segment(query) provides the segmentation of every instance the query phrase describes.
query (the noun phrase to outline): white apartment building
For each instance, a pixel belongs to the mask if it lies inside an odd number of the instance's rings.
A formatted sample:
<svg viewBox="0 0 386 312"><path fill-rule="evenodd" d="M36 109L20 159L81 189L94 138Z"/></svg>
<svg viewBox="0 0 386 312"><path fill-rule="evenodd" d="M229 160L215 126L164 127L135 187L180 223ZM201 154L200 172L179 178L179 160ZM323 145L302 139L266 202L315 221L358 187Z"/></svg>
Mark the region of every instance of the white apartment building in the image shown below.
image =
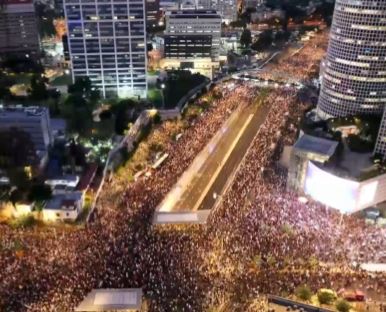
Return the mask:
<svg viewBox="0 0 386 312"><path fill-rule="evenodd" d="M96 87L98 87L104 97L116 96L121 97L137 97L145 98L147 94L147 57L145 0L98 0L91 2L87 0L64 0L66 18L68 26L68 43L72 66L73 79L79 77L88 76Z"/></svg>

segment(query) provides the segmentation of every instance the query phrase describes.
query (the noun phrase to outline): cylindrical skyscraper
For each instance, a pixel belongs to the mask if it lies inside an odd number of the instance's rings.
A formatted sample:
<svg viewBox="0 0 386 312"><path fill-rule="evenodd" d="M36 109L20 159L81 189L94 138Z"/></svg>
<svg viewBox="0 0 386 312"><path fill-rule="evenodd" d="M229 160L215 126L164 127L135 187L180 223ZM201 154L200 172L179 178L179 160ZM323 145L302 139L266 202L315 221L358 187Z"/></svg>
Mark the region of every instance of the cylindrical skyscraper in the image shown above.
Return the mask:
<svg viewBox="0 0 386 312"><path fill-rule="evenodd" d="M330 36L330 40L327 55L322 64L322 85L317 110L318 115L324 119L331 117L348 116L360 113L369 114L381 114L386 104L386 0L336 0L334 16Z"/></svg>

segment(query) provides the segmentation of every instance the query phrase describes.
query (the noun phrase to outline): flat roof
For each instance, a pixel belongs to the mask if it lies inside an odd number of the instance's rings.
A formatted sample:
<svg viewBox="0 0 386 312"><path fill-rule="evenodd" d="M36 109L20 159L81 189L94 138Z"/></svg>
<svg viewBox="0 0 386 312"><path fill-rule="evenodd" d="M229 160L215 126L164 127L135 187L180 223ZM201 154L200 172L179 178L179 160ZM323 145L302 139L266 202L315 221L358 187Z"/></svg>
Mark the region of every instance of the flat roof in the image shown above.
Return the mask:
<svg viewBox="0 0 386 312"><path fill-rule="evenodd" d="M142 288L124 288L122 289L93 289L83 300L75 309L75 311L80 312L88 312L107 311L116 310L114 311L140 310L142 303Z"/></svg>
<svg viewBox="0 0 386 312"><path fill-rule="evenodd" d="M339 143L339 142L322 138L304 134L303 136L298 139L294 146L295 149L301 150L303 151L320 155L327 157L331 157L334 153Z"/></svg>
<svg viewBox="0 0 386 312"><path fill-rule="evenodd" d="M169 11L171 12L166 15L172 18L182 19L189 18L212 18L221 19L221 15L220 15L214 10L184 10L182 11Z"/></svg>
<svg viewBox="0 0 386 312"><path fill-rule="evenodd" d="M72 204L77 202L82 199L83 193L79 191L74 191L76 192L72 192L61 194L52 195L52 197L46 204L44 208L45 209L57 210L61 210L63 206L67 207Z"/></svg>
<svg viewBox="0 0 386 312"><path fill-rule="evenodd" d="M4 119L11 118L40 117L45 114L48 114L49 110L45 107L30 106L14 105L4 106L0 105L0 118L6 118Z"/></svg>
<svg viewBox="0 0 386 312"><path fill-rule="evenodd" d="M205 224L209 215L210 210L198 210L200 211L188 212L164 212L156 211L153 218L153 224L157 225L166 224Z"/></svg>

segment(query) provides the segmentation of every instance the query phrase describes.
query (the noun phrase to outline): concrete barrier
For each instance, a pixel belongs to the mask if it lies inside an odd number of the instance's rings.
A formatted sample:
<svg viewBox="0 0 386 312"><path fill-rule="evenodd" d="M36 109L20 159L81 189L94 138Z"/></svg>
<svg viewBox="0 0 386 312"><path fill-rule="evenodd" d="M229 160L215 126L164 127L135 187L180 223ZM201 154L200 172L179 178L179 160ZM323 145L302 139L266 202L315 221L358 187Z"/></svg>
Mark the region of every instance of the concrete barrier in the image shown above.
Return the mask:
<svg viewBox="0 0 386 312"><path fill-rule="evenodd" d="M302 308L304 311L309 312L334 312L336 311L325 308L315 306L295 301L281 297L273 295L268 295L268 303L272 303L286 307L293 307Z"/></svg>

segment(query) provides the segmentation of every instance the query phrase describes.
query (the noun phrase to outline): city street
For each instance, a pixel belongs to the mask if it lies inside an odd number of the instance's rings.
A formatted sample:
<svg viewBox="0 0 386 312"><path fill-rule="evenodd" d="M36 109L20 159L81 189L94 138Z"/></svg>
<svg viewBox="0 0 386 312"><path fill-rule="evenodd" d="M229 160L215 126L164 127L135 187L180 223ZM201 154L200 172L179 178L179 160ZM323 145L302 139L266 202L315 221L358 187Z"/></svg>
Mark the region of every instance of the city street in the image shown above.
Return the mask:
<svg viewBox="0 0 386 312"><path fill-rule="evenodd" d="M184 175L179 181L160 206L158 211L171 211L175 212L205 210L211 209L217 200L221 197L228 180L237 168L259 128L264 121L269 111L269 107L260 107L257 105L251 105L240 111L236 111L229 119L219 132L196 158L194 162ZM171 199L177 198L177 202Z"/></svg>

